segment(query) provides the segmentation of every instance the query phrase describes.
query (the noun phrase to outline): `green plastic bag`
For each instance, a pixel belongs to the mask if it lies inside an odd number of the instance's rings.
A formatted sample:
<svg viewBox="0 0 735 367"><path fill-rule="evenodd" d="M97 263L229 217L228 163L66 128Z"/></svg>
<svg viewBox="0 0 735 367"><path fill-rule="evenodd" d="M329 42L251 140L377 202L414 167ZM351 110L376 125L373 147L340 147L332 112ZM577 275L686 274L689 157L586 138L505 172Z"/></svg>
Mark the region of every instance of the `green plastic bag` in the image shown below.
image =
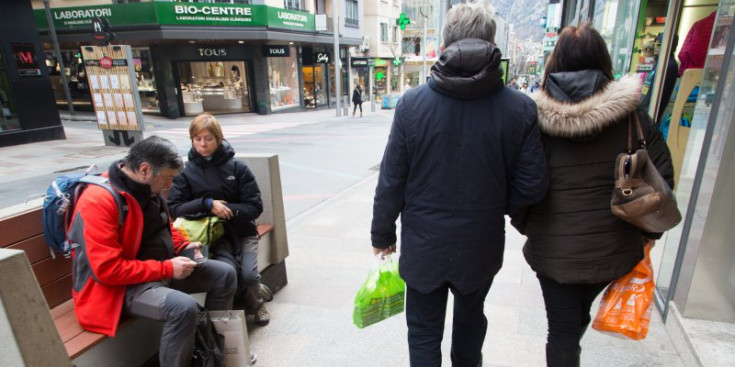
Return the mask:
<svg viewBox="0 0 735 367"><path fill-rule="evenodd" d="M192 242L200 242L205 245L210 245L223 236L225 232L224 224L224 220L214 216L207 216L199 219L187 219L180 217L174 221L174 225L185 238Z"/></svg>
<svg viewBox="0 0 735 367"><path fill-rule="evenodd" d="M360 329L386 319L391 316L398 314L404 311L405 290L405 283L401 278L398 271L398 261L393 261L392 256L386 256L385 260L380 260L380 263L371 270L366 281L358 291L354 303L353 322Z"/></svg>

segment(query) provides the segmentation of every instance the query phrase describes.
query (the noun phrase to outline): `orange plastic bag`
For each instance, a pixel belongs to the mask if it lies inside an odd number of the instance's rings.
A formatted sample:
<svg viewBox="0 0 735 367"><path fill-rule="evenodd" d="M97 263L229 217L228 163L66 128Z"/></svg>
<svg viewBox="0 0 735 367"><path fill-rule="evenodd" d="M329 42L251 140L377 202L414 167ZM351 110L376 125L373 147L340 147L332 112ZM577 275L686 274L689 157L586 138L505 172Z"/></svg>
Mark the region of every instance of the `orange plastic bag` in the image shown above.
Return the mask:
<svg viewBox="0 0 735 367"><path fill-rule="evenodd" d="M644 249L645 257L631 272L611 283L604 294L596 317L591 327L599 331L621 334L635 340L644 339L648 330L653 300L653 293L654 287L653 272L650 259L650 252L651 246L647 245Z"/></svg>

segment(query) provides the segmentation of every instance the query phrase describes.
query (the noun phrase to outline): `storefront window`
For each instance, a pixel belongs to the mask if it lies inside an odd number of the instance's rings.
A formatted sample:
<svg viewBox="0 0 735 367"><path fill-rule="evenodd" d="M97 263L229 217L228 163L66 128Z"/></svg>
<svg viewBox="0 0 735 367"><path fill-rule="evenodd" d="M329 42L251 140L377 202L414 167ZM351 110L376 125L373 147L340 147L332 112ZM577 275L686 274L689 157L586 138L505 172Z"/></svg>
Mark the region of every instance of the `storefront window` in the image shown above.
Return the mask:
<svg viewBox="0 0 735 367"><path fill-rule="evenodd" d="M299 84L297 66L297 59L294 52L290 52L290 56L284 57L267 57L271 107L273 111L299 105Z"/></svg>
<svg viewBox="0 0 735 367"><path fill-rule="evenodd" d="M246 61L211 61L207 62L184 62L178 63L184 111L186 115L196 115L203 112L218 113L251 112L250 104L246 65Z"/></svg>
<svg viewBox="0 0 735 367"><path fill-rule="evenodd" d="M326 105L327 101L326 91L327 85L327 78L325 64L321 63L316 63L313 65L303 67L302 71L304 78L304 91L303 89L305 107L310 108L315 108L318 106Z"/></svg>
<svg viewBox="0 0 735 367"><path fill-rule="evenodd" d="M78 50L62 50L61 53L63 59L64 71L72 101L75 107L92 109L91 97L81 52ZM45 62L49 72L50 79L57 105L67 106L67 102L62 82L60 66L54 53L50 51L45 51Z"/></svg>
<svg viewBox="0 0 735 367"><path fill-rule="evenodd" d="M661 263L656 283L658 292L664 302L672 300L670 286L677 288L673 299L685 317L735 323L735 256L732 250L731 231L732 219L735 215L735 192L731 189L735 177L735 130L731 129L735 108L735 30L731 28L735 11L735 0L725 0L720 3L698 92L691 127L670 126L668 140L678 178L676 185L676 196L680 210L684 214L684 222L667 233L663 240ZM692 212L687 214L688 207Z"/></svg>
<svg viewBox="0 0 735 367"><path fill-rule="evenodd" d="M142 112L152 112L156 113L160 111L155 81L152 61L150 51L148 48L132 48L132 55L140 99Z"/></svg>
<svg viewBox="0 0 735 367"><path fill-rule="evenodd" d="M597 0L594 6L593 25L599 32L606 42L612 60L613 68L613 73L618 77L628 72L632 56L633 45L638 16L638 11L640 4L638 0L622 0L618 1L604 0Z"/></svg>
<svg viewBox="0 0 735 367"><path fill-rule="evenodd" d="M20 129L20 127L10 82L7 76L7 71L5 67L5 62L0 53L0 132L5 132Z"/></svg>

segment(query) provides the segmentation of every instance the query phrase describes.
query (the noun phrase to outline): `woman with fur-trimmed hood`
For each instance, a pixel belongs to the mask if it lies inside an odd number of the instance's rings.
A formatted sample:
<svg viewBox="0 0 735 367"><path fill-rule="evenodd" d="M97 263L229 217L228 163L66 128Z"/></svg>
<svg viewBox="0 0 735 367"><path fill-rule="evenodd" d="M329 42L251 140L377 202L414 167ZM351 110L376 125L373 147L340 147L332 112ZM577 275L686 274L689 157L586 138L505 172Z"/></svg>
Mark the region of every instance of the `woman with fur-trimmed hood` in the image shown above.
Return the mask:
<svg viewBox="0 0 735 367"><path fill-rule="evenodd" d="M549 190L544 201L530 207L521 215L514 216L512 224L528 237L523 250L526 260L537 274L543 292L549 326L546 352L547 366L579 366L580 340L591 320L590 311L592 302L611 281L629 272L643 257L643 244L661 235L645 233L613 215L609 206L614 185L614 163L617 155L626 150L629 117L636 112L646 132L647 148L651 158L669 185L673 188L673 170L669 151L661 135L644 112L639 112L640 79L632 74L613 81L611 60L604 41L596 30L587 24L576 27L568 27L563 30L547 63L541 91L532 95L537 104L540 131L551 179Z"/></svg>

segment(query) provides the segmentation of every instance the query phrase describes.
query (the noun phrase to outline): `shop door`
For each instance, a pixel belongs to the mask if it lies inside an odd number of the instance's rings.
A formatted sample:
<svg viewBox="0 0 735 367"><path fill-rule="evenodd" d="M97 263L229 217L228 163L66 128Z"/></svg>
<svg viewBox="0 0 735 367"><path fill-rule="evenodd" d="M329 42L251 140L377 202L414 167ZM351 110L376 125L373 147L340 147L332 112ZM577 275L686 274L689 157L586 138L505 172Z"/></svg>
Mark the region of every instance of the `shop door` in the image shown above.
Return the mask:
<svg viewBox="0 0 735 367"><path fill-rule="evenodd" d="M249 70L249 61L187 61L176 63L175 69L178 73L177 82L179 90L180 103L185 115L192 116L205 112L214 114L252 112L252 98L250 94L251 86Z"/></svg>

